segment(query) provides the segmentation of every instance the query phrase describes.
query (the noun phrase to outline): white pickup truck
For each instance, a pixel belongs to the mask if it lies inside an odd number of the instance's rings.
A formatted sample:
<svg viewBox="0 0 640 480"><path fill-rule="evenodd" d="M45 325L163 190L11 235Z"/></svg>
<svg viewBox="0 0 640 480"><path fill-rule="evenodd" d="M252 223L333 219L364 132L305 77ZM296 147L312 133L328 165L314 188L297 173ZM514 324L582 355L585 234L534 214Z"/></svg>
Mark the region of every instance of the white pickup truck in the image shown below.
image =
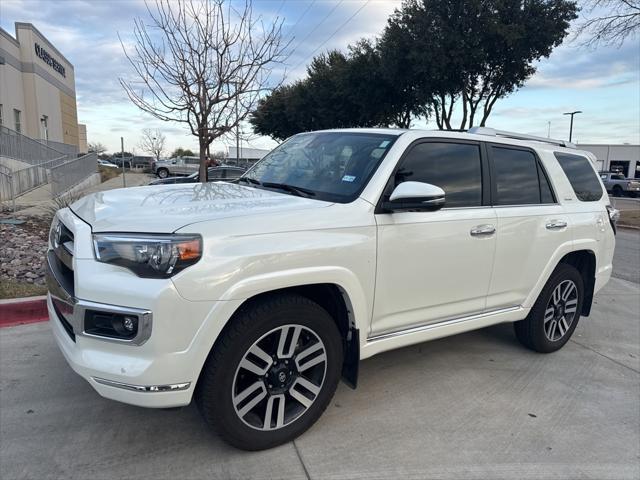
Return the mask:
<svg viewBox="0 0 640 480"><path fill-rule="evenodd" d="M593 297L611 277L616 217L590 155L562 142L481 128L468 133L380 129L352 129L303 133L290 138L255 165L236 183L183 184L139 187L91 194L58 212L51 227L48 256L48 307L55 338L70 366L104 397L144 407L176 407L196 401L205 419L231 444L250 451L272 447L299 436L317 420L333 397L339 378L356 387L359 361L385 351L504 322L514 322L516 338L529 349L546 353L558 350L569 340L581 316L589 315Z"/></svg>

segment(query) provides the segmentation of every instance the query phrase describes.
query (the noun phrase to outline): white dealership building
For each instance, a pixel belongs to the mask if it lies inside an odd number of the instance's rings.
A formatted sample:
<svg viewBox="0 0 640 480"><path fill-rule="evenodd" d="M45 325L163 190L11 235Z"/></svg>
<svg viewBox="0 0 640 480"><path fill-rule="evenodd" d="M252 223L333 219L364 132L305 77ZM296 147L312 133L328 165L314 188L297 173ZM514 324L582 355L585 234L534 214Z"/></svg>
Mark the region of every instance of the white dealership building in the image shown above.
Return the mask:
<svg viewBox="0 0 640 480"><path fill-rule="evenodd" d="M597 158L599 171L614 171L619 172L630 178L640 178L640 145L622 144L579 144L577 148L592 152Z"/></svg>
<svg viewBox="0 0 640 480"><path fill-rule="evenodd" d="M17 22L15 26L15 37L0 27L0 125L36 140L47 142L55 149L57 143L59 147L69 146L77 148L78 152L83 153L87 151L85 126L78 124L76 100L74 67L56 47L32 24Z"/></svg>

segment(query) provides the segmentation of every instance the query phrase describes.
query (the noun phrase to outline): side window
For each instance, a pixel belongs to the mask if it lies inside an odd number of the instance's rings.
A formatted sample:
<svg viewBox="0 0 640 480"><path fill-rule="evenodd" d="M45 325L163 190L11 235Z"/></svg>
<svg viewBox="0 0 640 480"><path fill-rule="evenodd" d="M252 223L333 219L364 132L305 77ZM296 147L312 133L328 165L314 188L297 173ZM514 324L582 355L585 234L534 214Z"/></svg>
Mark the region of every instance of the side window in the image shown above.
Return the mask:
<svg viewBox="0 0 640 480"><path fill-rule="evenodd" d="M540 189L541 203L546 204L555 203L555 199L551 187L549 180L544 171L538 162L538 174Z"/></svg>
<svg viewBox="0 0 640 480"><path fill-rule="evenodd" d="M542 200L541 189L538 174L539 167L535 156L531 151L491 146L492 157L496 187L496 197L494 201L494 205L521 205L545 203L550 203ZM545 177L545 189L547 198L552 194Z"/></svg>
<svg viewBox="0 0 640 480"><path fill-rule="evenodd" d="M574 191L579 200L584 201L598 201L602 196L602 187L591 165L589 160L585 157L578 155L555 152L555 156L571 184Z"/></svg>
<svg viewBox="0 0 640 480"><path fill-rule="evenodd" d="M433 184L443 189L446 195L446 202L445 207L469 207L482 205L482 179L480 149L478 145L437 142L426 142L417 145L408 153L396 175L396 185L406 181L415 181Z"/></svg>

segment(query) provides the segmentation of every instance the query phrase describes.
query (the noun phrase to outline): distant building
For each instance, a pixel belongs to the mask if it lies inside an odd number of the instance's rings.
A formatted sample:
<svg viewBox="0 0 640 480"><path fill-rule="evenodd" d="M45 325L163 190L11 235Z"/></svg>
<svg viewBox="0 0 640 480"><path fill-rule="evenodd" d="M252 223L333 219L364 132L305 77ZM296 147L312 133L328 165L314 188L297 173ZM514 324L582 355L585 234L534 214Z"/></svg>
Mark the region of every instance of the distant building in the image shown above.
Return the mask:
<svg viewBox="0 0 640 480"><path fill-rule="evenodd" d="M619 172L630 178L640 178L640 145L618 144L579 144L578 148L591 152L596 156L598 163L598 169L601 171L612 171Z"/></svg>
<svg viewBox="0 0 640 480"><path fill-rule="evenodd" d="M84 154L88 153L88 148L86 124L78 124L78 148L80 154Z"/></svg>
<svg viewBox="0 0 640 480"><path fill-rule="evenodd" d="M239 156L235 146L229 146L228 148L227 163L235 165L251 165L264 157L271 150L245 147L240 147Z"/></svg>
<svg viewBox="0 0 640 480"><path fill-rule="evenodd" d="M82 141L77 116L74 67L55 46L44 37L32 24L16 22L15 27L15 38L0 27L0 124L10 129L36 140L48 142L53 149L57 147L66 153L86 151L86 129Z"/></svg>

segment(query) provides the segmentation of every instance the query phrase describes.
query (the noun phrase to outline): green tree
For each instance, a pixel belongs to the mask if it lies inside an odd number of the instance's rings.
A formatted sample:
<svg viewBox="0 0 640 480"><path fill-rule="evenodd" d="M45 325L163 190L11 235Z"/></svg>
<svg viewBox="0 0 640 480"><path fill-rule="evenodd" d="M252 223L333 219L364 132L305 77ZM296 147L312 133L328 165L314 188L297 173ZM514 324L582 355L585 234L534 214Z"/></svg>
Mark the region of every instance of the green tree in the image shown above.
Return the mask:
<svg viewBox="0 0 640 480"><path fill-rule="evenodd" d="M534 63L541 58L548 57L554 48L560 44L567 34L570 22L578 16L576 2L572 0L405 0L401 7L390 18L379 43L385 62L390 63L394 61L402 66L405 82L419 93L425 104L433 106L438 126L442 129L453 129L454 106L461 103L462 115L458 128L463 129L473 126L479 118L479 125L485 124L496 102L521 87L536 70Z"/></svg>
<svg viewBox="0 0 640 480"><path fill-rule="evenodd" d="M196 156L192 150L188 149L183 149L182 147L178 147L171 153L170 157L172 158L176 157L189 156Z"/></svg>

